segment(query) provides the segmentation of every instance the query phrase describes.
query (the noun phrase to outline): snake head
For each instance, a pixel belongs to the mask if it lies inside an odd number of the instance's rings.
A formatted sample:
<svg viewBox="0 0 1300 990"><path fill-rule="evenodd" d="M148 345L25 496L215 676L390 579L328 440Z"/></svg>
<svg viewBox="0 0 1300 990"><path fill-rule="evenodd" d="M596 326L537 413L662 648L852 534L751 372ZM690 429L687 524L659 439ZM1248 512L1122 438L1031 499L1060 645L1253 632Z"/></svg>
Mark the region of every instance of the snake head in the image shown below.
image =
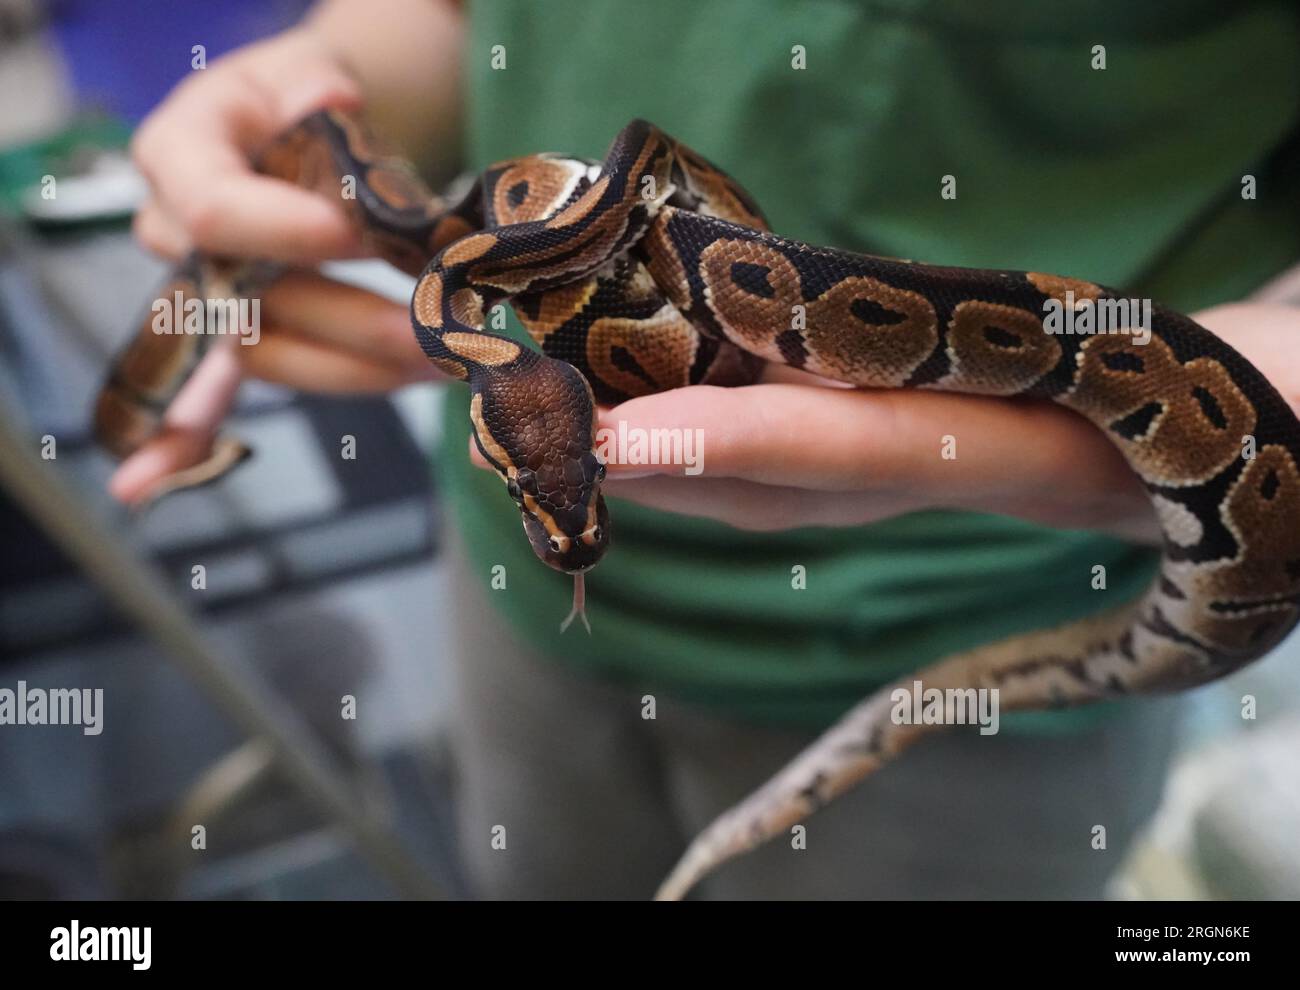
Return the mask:
<svg viewBox="0 0 1300 990"><path fill-rule="evenodd" d="M471 415L479 448L504 481L520 512L524 530L537 557L549 567L573 576L573 608L559 628L562 633L577 618L591 632L585 613L585 573L599 562L610 543L610 519L601 488L607 470L591 448L595 434L595 408L590 386L577 370L560 361L544 360L517 377L523 388L511 381L506 389L485 386L472 398Z"/></svg>
<svg viewBox="0 0 1300 990"><path fill-rule="evenodd" d="M470 405L477 447L502 480L520 512L524 530L537 557L549 567L573 575L582 574L597 564L610 544L610 518L601 491L606 469L592 449L595 439L595 405L586 379L572 365L527 351L505 374L485 374L477 383Z"/></svg>
<svg viewBox="0 0 1300 990"><path fill-rule="evenodd" d="M558 471L548 471L546 465L535 471L527 467L516 469L507 480L507 488L519 507L525 532L537 557L550 567L568 574L579 574L591 569L599 562L609 545L610 527L609 515L600 487L605 475L605 468L591 451L585 451L578 458L565 461Z"/></svg>

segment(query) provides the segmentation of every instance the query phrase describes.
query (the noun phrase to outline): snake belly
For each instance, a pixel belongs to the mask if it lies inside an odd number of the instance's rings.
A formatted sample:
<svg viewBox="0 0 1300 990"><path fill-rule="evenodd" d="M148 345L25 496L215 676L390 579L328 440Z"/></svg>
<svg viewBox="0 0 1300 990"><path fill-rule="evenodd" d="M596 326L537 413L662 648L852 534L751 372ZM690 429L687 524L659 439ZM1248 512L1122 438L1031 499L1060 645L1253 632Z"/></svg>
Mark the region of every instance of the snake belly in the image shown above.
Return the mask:
<svg viewBox="0 0 1300 990"><path fill-rule="evenodd" d="M1187 688L1227 675L1266 653L1300 621L1300 425L1289 405L1246 359L1191 319L1156 306L1145 331L1074 336L1049 332L1043 314L1050 305L1103 307L1121 297L1107 287L1056 275L929 266L808 245L771 234L754 200L727 174L643 120L628 124L601 163L557 154L535 155L491 165L455 203L433 196L402 160L384 155L356 118L330 110L307 119L263 155L263 171L334 196L346 178L356 179L356 198L344 204L376 253L419 278L411 303L412 326L427 357L448 375L468 383L475 443L506 487L539 560L574 577L579 612L582 577L610 546L611 521L600 490L605 468L594 455L595 405L697 383L738 384L752 381L765 361L785 364L854 385L1047 399L1081 413L1116 445L1150 493L1165 538L1158 578L1140 599L1078 621L1014 637L948 657L866 698L759 790L720 817L694 840L657 896L678 899L716 866L789 829L938 726L893 722L891 693L919 679L926 689L997 689L1002 710L1035 709ZM165 407L200 357L202 344L151 335L144 326L116 362L98 405L97 430L113 453L128 455L165 426ZM229 263L195 256L177 274L175 284L198 297L236 281ZM509 301L541 351L486 329L494 306ZM217 443L210 458L164 488L209 480L233 466Z"/></svg>

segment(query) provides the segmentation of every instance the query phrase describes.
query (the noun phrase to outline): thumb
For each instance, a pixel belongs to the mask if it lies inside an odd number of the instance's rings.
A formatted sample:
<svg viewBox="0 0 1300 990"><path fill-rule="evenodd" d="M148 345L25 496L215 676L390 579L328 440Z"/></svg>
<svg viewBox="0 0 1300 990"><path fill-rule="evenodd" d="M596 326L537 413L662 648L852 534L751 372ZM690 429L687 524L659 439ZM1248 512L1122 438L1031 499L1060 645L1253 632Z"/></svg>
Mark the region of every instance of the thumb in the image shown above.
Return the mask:
<svg viewBox="0 0 1300 990"><path fill-rule="evenodd" d="M357 110L363 102L360 86L338 63L326 59L311 62L297 70L286 80L277 80L277 86L272 92L272 107L271 132L277 133L316 111L324 109Z"/></svg>

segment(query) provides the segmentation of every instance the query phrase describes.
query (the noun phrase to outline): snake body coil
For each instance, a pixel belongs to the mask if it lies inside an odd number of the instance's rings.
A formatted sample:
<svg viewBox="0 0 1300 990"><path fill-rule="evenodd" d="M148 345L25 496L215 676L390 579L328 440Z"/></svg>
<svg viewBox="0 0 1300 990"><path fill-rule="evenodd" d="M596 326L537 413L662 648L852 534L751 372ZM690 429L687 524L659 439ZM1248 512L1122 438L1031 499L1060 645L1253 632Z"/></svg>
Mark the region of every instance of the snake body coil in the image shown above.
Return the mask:
<svg viewBox="0 0 1300 990"><path fill-rule="evenodd" d="M1052 275L936 267L815 247L772 235L750 197L724 173L642 120L621 131L603 164L559 155L535 155L490 166L462 200L450 204L430 194L403 161L378 154L356 119L327 111L307 119L265 154L262 170L336 197L342 177L356 177L357 197L346 203L376 253L419 278L411 304L412 323L423 350L440 369L469 384L475 441L519 508L527 537L542 561L574 576L579 613L582 575L599 561L609 543L610 523L600 489L605 470L593 453L596 401L608 403L694 383L750 382L763 361L783 363L857 386L919 388L1054 400L1086 417L1116 444L1150 492L1165 538L1158 579L1141 599L1089 618L956 654L867 698L772 780L698 836L659 894L676 899L721 861L753 848L811 814L936 726L894 723L890 717L893 688L997 689L1001 710L1032 709L1190 687L1229 674L1277 645L1300 617L1300 424L1283 398L1244 357L1188 318L1156 306L1143 330L1073 335L1048 332L1043 313L1052 307L1104 309L1121 298L1104 286ZM207 344L202 338L161 338L144 327L117 362L96 410L100 437L119 456L133 451L158 429L161 413ZM176 277L175 286L202 299L214 280L239 283L238 270L196 257ZM485 330L485 313L508 299L542 353ZM228 440L171 486L213 478L236 463L241 449Z"/></svg>

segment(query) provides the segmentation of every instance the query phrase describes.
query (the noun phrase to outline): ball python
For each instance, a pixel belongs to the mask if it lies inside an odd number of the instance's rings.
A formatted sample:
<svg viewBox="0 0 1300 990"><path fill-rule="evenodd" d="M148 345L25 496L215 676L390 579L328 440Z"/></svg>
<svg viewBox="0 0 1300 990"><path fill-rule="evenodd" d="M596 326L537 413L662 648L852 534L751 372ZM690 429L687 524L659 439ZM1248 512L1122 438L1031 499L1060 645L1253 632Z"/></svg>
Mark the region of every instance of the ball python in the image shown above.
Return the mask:
<svg viewBox="0 0 1300 990"><path fill-rule="evenodd" d="M1043 314L1053 306L1096 307L1121 298L1114 290L1083 280L1038 273L941 267L814 246L772 234L754 200L727 174L645 121L633 121L618 134L602 163L560 154L538 154L493 164L454 200L435 197L402 159L383 153L357 117L329 110L310 116L264 152L260 170L336 198L351 178L356 196L341 199L374 253L417 278L409 311L423 353L445 374L468 384L474 441L518 508L526 537L543 563L574 577L574 616L583 614L583 578L610 546L610 518L600 490L606 469L594 452L596 406L691 384L752 382L765 362L778 362L859 387L928 389L1053 400L1087 418L1117 446L1149 492L1165 538L1157 579L1139 599L1052 629L1035 631L952 655L866 698L759 790L716 820L692 842L657 896L678 899L714 867L789 829L937 726L895 723L890 716L894 688L997 689L1002 710L1035 709L1187 688L1227 675L1269 651L1300 619L1300 423L1286 401L1245 358L1190 318L1156 306L1147 327L1074 335L1050 332ZM160 336L145 325L116 362L95 411L99 437L116 454L127 455L159 430L163 411L212 339L206 336ZM181 267L168 289L196 298L247 290L257 275L246 265L196 256ZM207 460L162 483L165 490L217 478L245 455L238 441L219 439ZM509 301L537 349L487 330L488 313Z"/></svg>

